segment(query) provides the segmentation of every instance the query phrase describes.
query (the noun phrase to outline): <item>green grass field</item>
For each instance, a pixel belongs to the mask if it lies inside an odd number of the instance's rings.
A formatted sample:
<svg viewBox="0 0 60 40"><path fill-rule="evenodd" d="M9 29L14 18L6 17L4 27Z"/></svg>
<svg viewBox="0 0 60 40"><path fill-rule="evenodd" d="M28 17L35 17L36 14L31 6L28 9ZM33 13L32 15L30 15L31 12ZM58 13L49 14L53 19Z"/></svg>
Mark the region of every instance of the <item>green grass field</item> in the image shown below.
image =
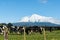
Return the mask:
<svg viewBox="0 0 60 40"><path fill-rule="evenodd" d="M57 31L51 31L53 32L46 31L46 40L60 40L60 30L55 30ZM35 33L30 34L32 35L26 35L26 40L44 40L44 38L43 34ZM14 35L10 34L8 37L8 40L24 40L24 36L23 35L19 35L15 34ZM0 35L0 40L4 40L4 39L3 35Z"/></svg>

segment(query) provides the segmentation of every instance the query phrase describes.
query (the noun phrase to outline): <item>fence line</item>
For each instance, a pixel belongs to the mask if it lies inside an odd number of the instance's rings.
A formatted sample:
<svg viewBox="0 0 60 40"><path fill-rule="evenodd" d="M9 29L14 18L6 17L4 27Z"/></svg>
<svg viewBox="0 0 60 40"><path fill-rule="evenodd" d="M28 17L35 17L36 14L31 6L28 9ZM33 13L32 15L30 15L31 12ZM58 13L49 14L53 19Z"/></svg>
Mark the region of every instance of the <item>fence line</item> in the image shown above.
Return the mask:
<svg viewBox="0 0 60 40"><path fill-rule="evenodd" d="M25 27L23 27L24 31L24 40L26 40L25 29Z"/></svg>
<svg viewBox="0 0 60 40"><path fill-rule="evenodd" d="M43 28L44 38L44 40L46 40L46 35L45 28Z"/></svg>

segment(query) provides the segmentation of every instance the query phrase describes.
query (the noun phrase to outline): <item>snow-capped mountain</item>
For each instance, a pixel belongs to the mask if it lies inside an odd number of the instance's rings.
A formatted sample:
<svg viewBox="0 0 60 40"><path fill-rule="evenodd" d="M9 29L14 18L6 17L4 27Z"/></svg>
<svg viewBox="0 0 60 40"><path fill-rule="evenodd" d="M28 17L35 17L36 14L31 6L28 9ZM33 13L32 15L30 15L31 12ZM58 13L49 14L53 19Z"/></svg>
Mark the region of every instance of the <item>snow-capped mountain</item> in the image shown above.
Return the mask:
<svg viewBox="0 0 60 40"><path fill-rule="evenodd" d="M33 16L26 16L22 18L19 22L15 23L12 24L15 26L25 26L23 25L28 26L60 26L60 21L55 19L52 17L48 17L35 14L31 15Z"/></svg>
<svg viewBox="0 0 60 40"><path fill-rule="evenodd" d="M19 22L48 22L56 24L60 24L60 20L55 19L52 17L48 17L35 14L31 15L33 16L26 16L22 18Z"/></svg>

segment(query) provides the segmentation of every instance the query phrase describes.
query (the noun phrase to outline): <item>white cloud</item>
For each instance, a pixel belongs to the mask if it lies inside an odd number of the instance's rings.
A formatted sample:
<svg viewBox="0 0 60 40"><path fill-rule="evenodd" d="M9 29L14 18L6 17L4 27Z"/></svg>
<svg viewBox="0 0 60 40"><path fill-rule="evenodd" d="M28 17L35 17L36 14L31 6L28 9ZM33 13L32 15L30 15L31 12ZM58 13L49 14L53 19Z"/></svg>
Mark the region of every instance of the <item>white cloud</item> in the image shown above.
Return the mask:
<svg viewBox="0 0 60 40"><path fill-rule="evenodd" d="M52 17L48 17L35 14L33 14L33 15L28 17L28 16L23 17L20 21L21 22L49 22L57 24L60 24L60 20L57 20Z"/></svg>
<svg viewBox="0 0 60 40"><path fill-rule="evenodd" d="M41 3L47 3L49 1L47 0L40 0Z"/></svg>
<svg viewBox="0 0 60 40"><path fill-rule="evenodd" d="M22 22L28 22L29 18L30 17L26 16L24 17L19 21Z"/></svg>

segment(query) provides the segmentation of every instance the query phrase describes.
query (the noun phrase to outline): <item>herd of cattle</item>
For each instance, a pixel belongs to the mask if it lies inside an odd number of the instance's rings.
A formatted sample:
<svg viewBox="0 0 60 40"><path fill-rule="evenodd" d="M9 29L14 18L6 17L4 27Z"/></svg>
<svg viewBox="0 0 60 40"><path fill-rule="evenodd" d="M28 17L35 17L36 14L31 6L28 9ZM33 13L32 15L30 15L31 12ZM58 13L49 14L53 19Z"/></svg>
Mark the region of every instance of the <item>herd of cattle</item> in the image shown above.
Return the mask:
<svg viewBox="0 0 60 40"><path fill-rule="evenodd" d="M45 28L45 30L47 30L51 32L54 30L52 29L59 29L60 31L60 27L42 27L35 26L31 26L29 27L25 27L25 30L26 34L31 34L33 32L37 33L38 31L41 35L43 31L43 28ZM14 33L12 32L17 33L23 34L24 30L23 27L19 26L21 27L14 26L10 26L12 27L7 27L10 33ZM0 26L0 34L3 33L3 26Z"/></svg>

